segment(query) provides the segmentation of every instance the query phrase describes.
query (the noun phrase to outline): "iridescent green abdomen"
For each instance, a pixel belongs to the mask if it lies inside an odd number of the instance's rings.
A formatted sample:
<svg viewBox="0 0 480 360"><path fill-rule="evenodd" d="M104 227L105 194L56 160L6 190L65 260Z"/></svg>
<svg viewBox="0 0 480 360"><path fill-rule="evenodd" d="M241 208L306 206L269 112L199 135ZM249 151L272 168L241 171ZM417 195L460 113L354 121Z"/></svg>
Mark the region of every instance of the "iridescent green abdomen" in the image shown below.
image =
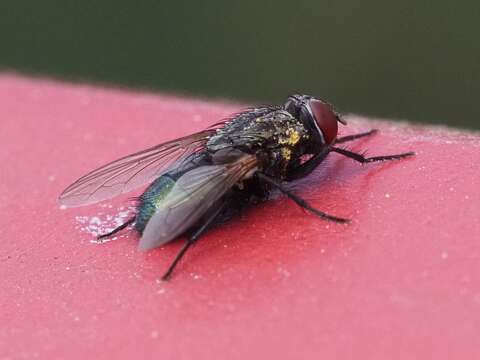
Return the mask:
<svg viewBox="0 0 480 360"><path fill-rule="evenodd" d="M165 199L181 176L187 172L202 165L211 165L209 153L205 152L194 153L183 161L175 168L156 179L145 191L140 198L137 207L137 213L135 221L135 229L141 234L142 234L148 222L158 209L162 207Z"/></svg>
<svg viewBox="0 0 480 360"><path fill-rule="evenodd" d="M135 229L142 235L147 223L153 215L157 209L161 206L162 202L171 190L176 181L167 175L163 175L154 181L145 191L140 198L140 201L137 208L137 213L135 223Z"/></svg>

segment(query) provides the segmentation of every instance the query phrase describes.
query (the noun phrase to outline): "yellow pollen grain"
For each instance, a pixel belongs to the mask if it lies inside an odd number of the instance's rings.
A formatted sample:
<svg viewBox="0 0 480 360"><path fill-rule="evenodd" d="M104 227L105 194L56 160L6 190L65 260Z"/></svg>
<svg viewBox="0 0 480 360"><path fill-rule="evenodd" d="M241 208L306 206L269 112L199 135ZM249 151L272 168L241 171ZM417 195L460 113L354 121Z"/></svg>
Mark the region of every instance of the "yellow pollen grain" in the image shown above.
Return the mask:
<svg viewBox="0 0 480 360"><path fill-rule="evenodd" d="M291 153L292 153L290 149L291 148L285 147L284 147L281 149L282 157L288 161L289 161L291 157Z"/></svg>
<svg viewBox="0 0 480 360"><path fill-rule="evenodd" d="M291 128L288 128L286 132L287 137L285 138L280 139L279 143L280 142L282 144L287 144L291 146L295 145L300 139L300 134L295 130Z"/></svg>

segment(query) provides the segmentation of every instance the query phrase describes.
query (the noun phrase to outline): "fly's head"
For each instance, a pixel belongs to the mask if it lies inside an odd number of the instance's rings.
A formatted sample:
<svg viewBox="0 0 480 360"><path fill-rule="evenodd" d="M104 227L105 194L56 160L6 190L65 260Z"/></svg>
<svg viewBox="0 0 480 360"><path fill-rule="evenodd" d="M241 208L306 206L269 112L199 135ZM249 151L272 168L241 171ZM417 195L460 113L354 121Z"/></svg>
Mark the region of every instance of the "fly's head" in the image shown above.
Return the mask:
<svg viewBox="0 0 480 360"><path fill-rule="evenodd" d="M297 119L301 121L310 134L311 146L316 149L333 144L337 136L338 128L338 121L346 126L346 123L334 109L330 104L322 100L306 95L291 95L284 105L284 109Z"/></svg>

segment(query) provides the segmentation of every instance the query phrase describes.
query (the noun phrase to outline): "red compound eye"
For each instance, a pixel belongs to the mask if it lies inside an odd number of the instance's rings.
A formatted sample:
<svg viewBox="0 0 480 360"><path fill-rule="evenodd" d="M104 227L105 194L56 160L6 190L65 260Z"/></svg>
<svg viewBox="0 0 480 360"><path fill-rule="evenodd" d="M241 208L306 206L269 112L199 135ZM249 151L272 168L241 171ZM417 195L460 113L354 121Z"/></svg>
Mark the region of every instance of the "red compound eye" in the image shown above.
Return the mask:
<svg viewBox="0 0 480 360"><path fill-rule="evenodd" d="M329 104L323 102L312 98L309 102L309 106L315 122L318 128L321 132L324 138L326 144L332 144L337 137L338 127L337 123L339 120L337 116Z"/></svg>

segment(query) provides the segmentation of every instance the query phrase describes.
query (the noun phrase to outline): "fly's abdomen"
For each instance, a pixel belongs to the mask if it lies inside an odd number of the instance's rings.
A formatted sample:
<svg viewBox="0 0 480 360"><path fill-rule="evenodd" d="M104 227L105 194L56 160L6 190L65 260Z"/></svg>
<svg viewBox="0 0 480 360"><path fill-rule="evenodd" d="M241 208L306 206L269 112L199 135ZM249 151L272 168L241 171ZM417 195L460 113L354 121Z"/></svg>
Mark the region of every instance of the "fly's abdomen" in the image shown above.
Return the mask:
<svg viewBox="0 0 480 360"><path fill-rule="evenodd" d="M140 202L138 205L137 214L135 222L135 229L142 235L147 223L156 211L156 210L162 206L162 202L172 189L175 182L169 175L163 175L154 181L145 191L140 198Z"/></svg>
<svg viewBox="0 0 480 360"><path fill-rule="evenodd" d="M141 234L142 234L148 222L158 209L162 207L166 198L179 178L184 174L197 167L204 165L210 165L211 163L209 154L206 152L201 152L193 154L168 172L156 179L145 191L141 196L137 209L137 213L135 223L135 229Z"/></svg>

